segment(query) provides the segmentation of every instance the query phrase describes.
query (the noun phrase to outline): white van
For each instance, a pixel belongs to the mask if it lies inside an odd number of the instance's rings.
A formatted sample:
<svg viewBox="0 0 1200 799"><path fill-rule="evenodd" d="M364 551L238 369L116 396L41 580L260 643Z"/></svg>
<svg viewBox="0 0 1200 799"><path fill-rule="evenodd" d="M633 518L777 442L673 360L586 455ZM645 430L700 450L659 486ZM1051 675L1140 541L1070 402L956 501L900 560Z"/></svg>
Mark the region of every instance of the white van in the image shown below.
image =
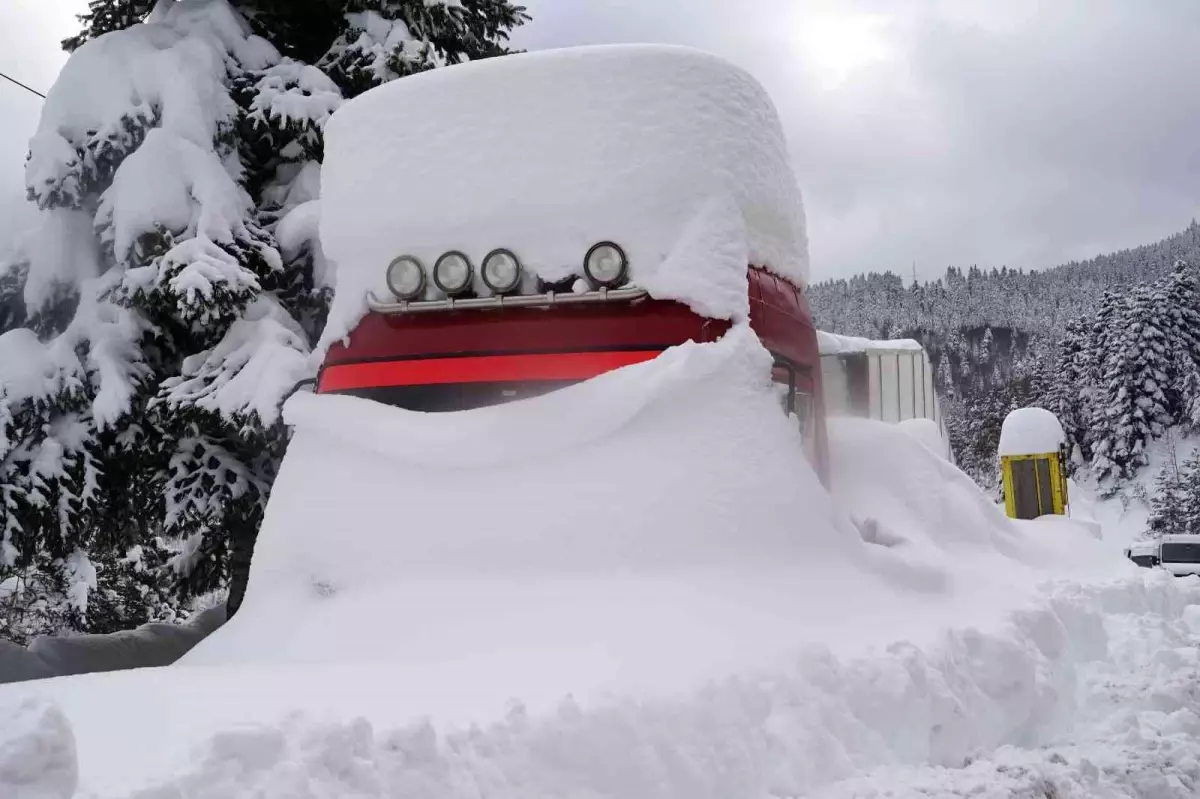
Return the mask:
<svg viewBox="0 0 1200 799"><path fill-rule="evenodd" d="M1164 535L1159 544L1159 565L1178 576L1194 574L1200 574L1200 535Z"/></svg>

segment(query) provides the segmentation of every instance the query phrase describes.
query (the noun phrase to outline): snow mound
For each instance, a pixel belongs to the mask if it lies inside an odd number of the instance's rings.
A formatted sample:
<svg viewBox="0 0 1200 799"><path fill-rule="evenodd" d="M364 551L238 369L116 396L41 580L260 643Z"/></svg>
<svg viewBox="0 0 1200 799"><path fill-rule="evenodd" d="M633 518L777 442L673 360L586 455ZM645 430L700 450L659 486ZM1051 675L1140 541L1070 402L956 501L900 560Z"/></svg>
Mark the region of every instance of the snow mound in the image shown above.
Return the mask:
<svg viewBox="0 0 1200 799"><path fill-rule="evenodd" d="M671 604L695 592L687 582L698 575L736 583L753 572L767 602L771 585L820 553L830 574L856 573L862 541L835 521L834 511L773 396L769 380L770 357L744 324L716 345L683 345L656 359L536 399L453 414L417 414L351 397L298 395L285 407L285 420L296 428L259 537L246 602L228 625L189 656L189 662L218 663L400 657L408 644L395 604L379 601L380 590L411 603L421 590L451 602L440 625L480 626L471 615L488 602L508 601L525 613L545 598L539 583L576 583L580 603L594 603L599 636L617 632L631 601L587 594L591 587L618 576L631 595L653 596L639 581L680 580ZM453 601L435 581L479 582ZM366 616L351 627L342 618L351 606ZM319 496L337 497L337 502L312 502ZM736 592L744 602L754 590ZM709 601L716 614L720 596Z"/></svg>
<svg viewBox="0 0 1200 799"><path fill-rule="evenodd" d="M920 418L904 420L898 423L898 428L932 451L949 460L950 456L949 443L942 435L938 423L929 419Z"/></svg>
<svg viewBox="0 0 1200 799"><path fill-rule="evenodd" d="M1049 411L1041 408L1021 408L1010 412L1003 423L999 445L999 456L1038 454L1057 452L1065 442L1065 434L1057 417Z"/></svg>
<svg viewBox="0 0 1200 799"><path fill-rule="evenodd" d="M0 727L0 796L24 799L69 799L75 795L78 779L75 739L69 721L55 705L36 700L26 700L15 706L6 707L0 702L0 717L5 721Z"/></svg>
<svg viewBox="0 0 1200 799"><path fill-rule="evenodd" d="M478 264L495 247L509 247L535 273L554 282L580 273L588 247L605 238L619 243L629 256L632 279L656 295L690 303L699 311L723 318L744 318L748 312L744 271L747 260L802 284L808 275L803 209L777 113L765 91L746 73L704 53L666 46L620 45L521 54L434 70L375 88L342 107L328 123L322 183L321 241L327 256L338 265L337 290L325 342L339 339L361 319L367 291L389 297L384 273L390 261L402 253L416 255L429 269L442 253L457 248ZM732 271L739 290L729 291L728 278L712 271Z"/></svg>

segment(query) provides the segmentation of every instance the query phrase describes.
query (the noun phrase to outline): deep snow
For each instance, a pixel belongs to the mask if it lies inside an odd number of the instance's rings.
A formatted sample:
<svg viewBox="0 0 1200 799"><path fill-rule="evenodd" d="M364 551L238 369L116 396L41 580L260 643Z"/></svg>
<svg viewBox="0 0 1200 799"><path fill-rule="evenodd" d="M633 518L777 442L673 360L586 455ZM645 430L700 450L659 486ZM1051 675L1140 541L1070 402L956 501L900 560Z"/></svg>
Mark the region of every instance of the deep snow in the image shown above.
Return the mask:
<svg viewBox="0 0 1200 799"><path fill-rule="evenodd" d="M385 796L797 796L890 765L960 766L964 759L1005 744L1029 746L1056 739L1081 715L1075 696L1090 670L1128 641L1103 634L1115 611L1181 625L1187 597L1176 584L1142 572L1072 523L1012 523L956 468L897 427L847 419L830 425L834 495L820 489L770 391L767 356L747 330L739 328L719 344L677 348L666 356L539 399L461 414L427 417L345 398L297 396L285 412L298 431L272 501L245 604L237 617L174 667L36 682L0 689L2 709L32 701L34 717L66 718L52 747L71 735L83 797Z"/></svg>
<svg viewBox="0 0 1200 799"><path fill-rule="evenodd" d="M530 272L554 281L580 275L585 254L597 241L614 240L628 252L632 280L655 296L677 299L714 318L745 318L748 312L746 264L755 263L804 284L808 262L803 209L777 113L763 88L742 70L706 54L675 46L619 45L538 52L438 69L373 89L343 106L327 124L320 227L324 254L337 265L337 290L324 342L344 337L364 313L367 292L390 297L384 277L388 264L402 253L419 257L428 269L447 250L462 251L478 266L487 253L502 246L515 252ZM476 291L489 293L476 274Z"/></svg>

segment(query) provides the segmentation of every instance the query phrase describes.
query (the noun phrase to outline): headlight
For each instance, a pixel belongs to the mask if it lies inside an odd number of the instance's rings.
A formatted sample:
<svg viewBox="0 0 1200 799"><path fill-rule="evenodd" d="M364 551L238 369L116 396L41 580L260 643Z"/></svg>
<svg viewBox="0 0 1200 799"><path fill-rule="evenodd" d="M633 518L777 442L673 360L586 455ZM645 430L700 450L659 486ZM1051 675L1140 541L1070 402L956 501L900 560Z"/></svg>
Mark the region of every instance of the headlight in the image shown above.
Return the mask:
<svg viewBox="0 0 1200 799"><path fill-rule="evenodd" d="M600 242L589 249L585 257L584 266L584 271L590 283L595 287L612 288L618 286L626 280L628 262L624 252L617 244L610 242Z"/></svg>
<svg viewBox="0 0 1200 799"><path fill-rule="evenodd" d="M409 301L416 299L423 293L426 283L425 269L418 259L412 256L405 255L397 258L389 264L386 275L387 284L394 295L402 300Z"/></svg>
<svg viewBox="0 0 1200 799"><path fill-rule="evenodd" d="M483 282L497 295L507 294L517 289L522 275L522 268L518 259L511 251L502 248L491 251L483 260L481 269Z"/></svg>
<svg viewBox="0 0 1200 799"><path fill-rule="evenodd" d="M438 288L449 296L454 296L465 292L471 288L473 269L468 257L459 251L451 251L442 255L434 265L434 281Z"/></svg>

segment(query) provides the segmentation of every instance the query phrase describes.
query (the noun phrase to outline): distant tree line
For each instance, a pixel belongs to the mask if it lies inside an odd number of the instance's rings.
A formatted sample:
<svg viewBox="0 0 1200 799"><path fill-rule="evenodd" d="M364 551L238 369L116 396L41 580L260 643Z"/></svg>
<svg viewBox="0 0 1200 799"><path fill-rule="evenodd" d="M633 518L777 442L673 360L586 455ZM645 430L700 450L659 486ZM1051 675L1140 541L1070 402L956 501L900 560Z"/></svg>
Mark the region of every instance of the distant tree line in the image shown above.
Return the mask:
<svg viewBox="0 0 1200 799"><path fill-rule="evenodd" d="M1003 418L1016 407L1042 406L1056 413L1062 420L1072 448L1072 465L1110 491L1118 489L1146 463L1146 446L1169 430L1200 430L1200 294L1196 291L1200 262L1200 226L1193 222L1186 230L1158 243L1036 272L950 268L942 279L908 285L894 273L877 273L813 285L808 293L818 326L833 332L877 338L912 337L924 343L934 364L936 383L945 403L948 432L960 465L986 489L998 488L997 446Z"/></svg>

